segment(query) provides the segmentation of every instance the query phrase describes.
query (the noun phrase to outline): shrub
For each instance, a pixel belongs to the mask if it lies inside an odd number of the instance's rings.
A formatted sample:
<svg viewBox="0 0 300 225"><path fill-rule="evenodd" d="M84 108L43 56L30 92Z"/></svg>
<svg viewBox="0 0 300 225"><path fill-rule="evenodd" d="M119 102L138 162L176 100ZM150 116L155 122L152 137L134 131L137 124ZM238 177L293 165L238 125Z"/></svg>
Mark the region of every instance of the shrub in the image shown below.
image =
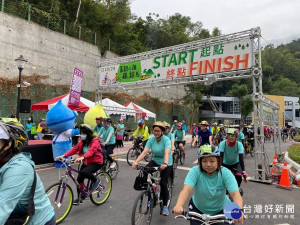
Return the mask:
<svg viewBox="0 0 300 225"><path fill-rule="evenodd" d="M300 164L300 145L291 145L293 146L289 147L288 152L288 154L291 159L299 164Z"/></svg>
<svg viewBox="0 0 300 225"><path fill-rule="evenodd" d="M297 133L294 137L294 141L299 142L300 142L300 135L298 134Z"/></svg>

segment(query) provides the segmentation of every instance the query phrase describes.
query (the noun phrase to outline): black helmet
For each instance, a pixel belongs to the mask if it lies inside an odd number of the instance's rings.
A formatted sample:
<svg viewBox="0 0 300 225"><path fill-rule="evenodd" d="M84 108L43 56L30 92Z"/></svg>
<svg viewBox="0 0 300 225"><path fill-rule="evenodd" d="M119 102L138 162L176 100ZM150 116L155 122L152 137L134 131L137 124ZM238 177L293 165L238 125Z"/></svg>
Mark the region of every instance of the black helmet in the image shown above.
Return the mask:
<svg viewBox="0 0 300 225"><path fill-rule="evenodd" d="M80 132L82 132L88 135L93 135L93 131L90 125L86 124L81 124L80 127Z"/></svg>
<svg viewBox="0 0 300 225"><path fill-rule="evenodd" d="M108 117L109 118L105 118L105 121L111 124L112 124L112 119Z"/></svg>

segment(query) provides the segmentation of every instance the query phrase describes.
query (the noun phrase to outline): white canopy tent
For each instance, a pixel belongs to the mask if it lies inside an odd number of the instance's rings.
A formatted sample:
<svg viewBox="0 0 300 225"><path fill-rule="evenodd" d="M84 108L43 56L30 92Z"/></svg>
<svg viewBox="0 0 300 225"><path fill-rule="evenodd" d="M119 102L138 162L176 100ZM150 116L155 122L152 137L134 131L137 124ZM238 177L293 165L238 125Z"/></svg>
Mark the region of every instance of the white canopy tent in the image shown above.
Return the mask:
<svg viewBox="0 0 300 225"><path fill-rule="evenodd" d="M136 117L136 111L133 109L125 107L122 105L108 98L104 98L101 103L104 108L105 108L105 112L110 115L113 114L124 115L128 116L132 116Z"/></svg>
<svg viewBox="0 0 300 225"><path fill-rule="evenodd" d="M135 111L137 115L137 117L150 117L155 119L156 121L156 114L136 104L131 102L124 105L125 106L128 108L135 110Z"/></svg>

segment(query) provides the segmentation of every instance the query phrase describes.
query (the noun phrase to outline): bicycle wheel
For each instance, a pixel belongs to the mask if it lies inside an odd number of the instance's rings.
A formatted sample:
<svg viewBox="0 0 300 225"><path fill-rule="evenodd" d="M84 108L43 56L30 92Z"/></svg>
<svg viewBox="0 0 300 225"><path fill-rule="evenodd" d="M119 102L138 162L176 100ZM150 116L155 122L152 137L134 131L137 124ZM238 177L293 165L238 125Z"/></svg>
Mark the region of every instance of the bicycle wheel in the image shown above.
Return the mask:
<svg viewBox="0 0 300 225"><path fill-rule="evenodd" d="M144 158L145 161L147 162L151 161L152 157L152 151L151 153L147 153L147 154Z"/></svg>
<svg viewBox="0 0 300 225"><path fill-rule="evenodd" d="M96 178L100 180L100 182L96 190L91 193L90 194L90 199L94 205L100 205L106 202L106 201L109 197L112 189L112 181L110 175L106 172L100 172L97 176Z"/></svg>
<svg viewBox="0 0 300 225"><path fill-rule="evenodd" d="M185 161L185 153L184 155L181 151L180 153L180 161L181 165L183 165Z"/></svg>
<svg viewBox="0 0 300 225"><path fill-rule="evenodd" d="M53 207L55 212L56 224L58 224L62 222L68 215L72 208L73 200L73 192L71 188L67 183L65 191L61 186L61 183L56 183L52 185L46 190L46 192L48 197ZM63 197L62 193L64 193Z"/></svg>
<svg viewBox="0 0 300 225"><path fill-rule="evenodd" d="M168 180L168 185L169 197L167 205L168 209L169 208L172 198L173 188L172 184L172 180L170 177Z"/></svg>
<svg viewBox="0 0 300 225"><path fill-rule="evenodd" d="M108 165L108 172L112 180L113 180L117 177L119 170L119 168L118 161L114 160L114 161L116 164L114 168L110 168L110 165Z"/></svg>
<svg viewBox="0 0 300 225"><path fill-rule="evenodd" d="M254 149L250 144L249 148L250 146L249 150L251 157L254 157Z"/></svg>
<svg viewBox="0 0 300 225"><path fill-rule="evenodd" d="M133 162L137 157L137 153L136 149L132 148L130 149L129 150L127 154L127 163L131 166Z"/></svg>
<svg viewBox="0 0 300 225"><path fill-rule="evenodd" d="M133 206L131 219L132 223L130 224L135 225L150 225L152 217L153 209L153 200L150 192L148 191L143 191L141 192L140 192L137 198L136 198Z"/></svg>

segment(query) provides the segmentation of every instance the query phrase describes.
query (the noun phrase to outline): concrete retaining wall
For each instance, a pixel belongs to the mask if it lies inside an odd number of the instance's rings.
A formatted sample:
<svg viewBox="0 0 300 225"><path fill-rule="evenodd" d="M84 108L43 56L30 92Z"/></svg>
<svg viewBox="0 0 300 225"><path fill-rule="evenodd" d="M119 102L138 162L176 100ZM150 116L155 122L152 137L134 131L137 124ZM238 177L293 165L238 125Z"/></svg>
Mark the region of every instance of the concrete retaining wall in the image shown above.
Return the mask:
<svg viewBox="0 0 300 225"><path fill-rule="evenodd" d="M40 75L47 75L50 77L44 82L59 85L70 85L71 80L74 67L79 67L84 73L83 91L95 91L96 69L96 62L102 58L97 46L79 40L48 29L38 25L16 17L0 12L0 77L14 78L18 76L18 71L15 59L22 55L28 60L22 74L29 75L35 74Z"/></svg>

